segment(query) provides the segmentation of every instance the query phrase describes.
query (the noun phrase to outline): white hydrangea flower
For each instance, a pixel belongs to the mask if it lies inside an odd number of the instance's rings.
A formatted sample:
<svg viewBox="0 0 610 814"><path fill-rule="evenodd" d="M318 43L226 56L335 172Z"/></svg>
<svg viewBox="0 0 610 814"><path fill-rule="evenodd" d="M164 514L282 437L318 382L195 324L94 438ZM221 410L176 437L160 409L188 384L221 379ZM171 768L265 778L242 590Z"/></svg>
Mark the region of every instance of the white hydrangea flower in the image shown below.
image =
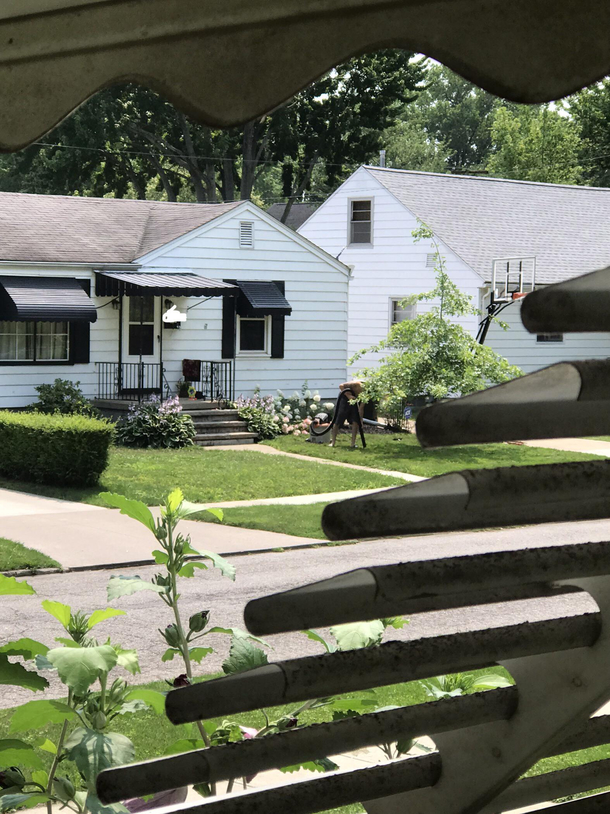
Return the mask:
<svg viewBox="0 0 610 814"><path fill-rule="evenodd" d="M272 419L274 422L278 422L280 421L280 417L276 414L274 415L273 415Z"/></svg>
<svg viewBox="0 0 610 814"><path fill-rule="evenodd" d="M317 412L318 408L318 406L316 403L312 403L309 408L312 413L313 413Z"/></svg>
<svg viewBox="0 0 610 814"><path fill-rule="evenodd" d="M313 401L317 403L321 402L321 398L319 394L317 392L313 397Z"/></svg>
<svg viewBox="0 0 610 814"><path fill-rule="evenodd" d="M299 403L299 407L306 407L307 405L305 400L300 400Z"/></svg>
<svg viewBox="0 0 610 814"><path fill-rule="evenodd" d="M284 398L284 394L279 388L277 391L278 397L283 398Z"/></svg>
<svg viewBox="0 0 610 814"><path fill-rule="evenodd" d="M305 391L304 395L305 399L310 399L312 396L311 392L309 389Z"/></svg>
<svg viewBox="0 0 610 814"><path fill-rule="evenodd" d="M288 414L289 413L291 409L289 405L285 405L282 409L282 411L284 414Z"/></svg>
<svg viewBox="0 0 610 814"><path fill-rule="evenodd" d="M335 406L334 403L328 402L322 405L324 409L328 412L332 411L333 410Z"/></svg>

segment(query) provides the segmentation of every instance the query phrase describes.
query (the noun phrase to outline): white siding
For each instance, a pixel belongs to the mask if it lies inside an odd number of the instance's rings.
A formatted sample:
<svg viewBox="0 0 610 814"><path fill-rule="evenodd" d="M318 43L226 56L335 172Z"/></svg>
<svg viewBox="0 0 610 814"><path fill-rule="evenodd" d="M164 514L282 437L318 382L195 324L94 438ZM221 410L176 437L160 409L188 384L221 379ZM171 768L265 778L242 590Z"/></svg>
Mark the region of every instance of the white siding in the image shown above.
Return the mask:
<svg viewBox="0 0 610 814"><path fill-rule="evenodd" d="M293 309L291 316L285 318L285 354L283 359L243 357L236 358L236 393L251 394L257 384L265 394L280 389L291 393L307 380L311 389L318 389L326 399L336 395L338 384L346 378L348 276L346 270L322 252L257 210L251 203L245 205L141 259L143 270L169 269L198 272L213 279L280 280L285 281L285 294ZM91 325L90 364L0 366L0 408L27 406L36 400L35 386L60 378L78 381L85 395L90 398L98 396L98 371L95 363L119 361L119 312L110 305L111 299L93 297L98 313L98 321ZM166 378L172 390L181 376L183 358L221 361L222 298L214 298L188 311L188 321L178 330L162 329L163 357ZM4 266L2 275L74 277L90 279L92 296L95 290L94 270L70 267ZM255 242L253 248L239 248L240 220L255 221ZM201 301L196 298L172 298L181 312Z"/></svg>
<svg viewBox="0 0 610 814"><path fill-rule="evenodd" d="M279 389L290 393L307 381L311 389L318 389L325 398L336 395L338 384L346 377L348 275L340 266L252 206L248 205L232 211L185 240L180 240L141 259L144 269L163 268L191 270L215 279L285 281L285 295L292 307L292 314L285 318L285 358L236 356L236 393L250 394L258 384L265 394ZM187 322L178 330L165 330L163 337L163 356L167 379L172 387L181 376L181 362L185 358L221 361L222 301L216 298L189 310ZM254 248L239 248L240 221L255 220ZM172 298L182 312L197 300Z"/></svg>
<svg viewBox="0 0 610 814"><path fill-rule="evenodd" d="M499 314L498 319L510 326L505 330L496 322L491 324L487 337L486 344L513 364L519 366L526 374L557 362L586 359L605 359L610 357L610 333L587 333L565 334L562 342L538 342L536 335L528 333L521 323L520 309L522 300L517 300Z"/></svg>
<svg viewBox="0 0 610 814"><path fill-rule="evenodd" d="M431 241L423 240L415 242L411 232L419 227L416 217L408 210L364 168L359 168L303 225L298 232L352 268L349 292L348 356L385 338L390 328L390 299L425 292L432 289L435 283L434 270L426 265L428 255L435 251ZM350 201L359 198L373 200L372 244L348 244ZM441 244L441 253L445 260L447 273L463 292L472 296L474 306L479 306L479 290L483 282L464 262L447 247ZM350 371L350 375L363 367L375 364L379 354L366 354ZM476 334L478 320L477 316L469 316L459 320L467 328ZM429 309L435 301L417 303L418 314Z"/></svg>

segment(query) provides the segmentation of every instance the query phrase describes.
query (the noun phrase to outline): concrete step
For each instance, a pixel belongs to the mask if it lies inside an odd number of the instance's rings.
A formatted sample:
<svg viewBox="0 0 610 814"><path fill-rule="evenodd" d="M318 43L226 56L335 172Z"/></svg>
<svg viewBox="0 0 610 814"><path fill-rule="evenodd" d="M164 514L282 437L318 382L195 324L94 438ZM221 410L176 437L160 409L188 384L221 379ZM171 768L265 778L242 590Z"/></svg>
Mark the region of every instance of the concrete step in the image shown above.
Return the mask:
<svg viewBox="0 0 610 814"><path fill-rule="evenodd" d="M247 432L247 426L246 422L240 420L216 421L209 421L195 420L194 424L197 434L209 434L233 432Z"/></svg>
<svg viewBox="0 0 610 814"><path fill-rule="evenodd" d="M249 444L254 444L256 440L255 438L236 439L231 436L227 436L227 438L222 440L196 440L195 444L202 447L216 447Z"/></svg>
<svg viewBox="0 0 610 814"><path fill-rule="evenodd" d="M202 421L211 422L215 421L238 420L238 410L211 410L207 411L201 410L191 411L187 410L183 410L183 414L190 415L195 423Z"/></svg>
<svg viewBox="0 0 610 814"><path fill-rule="evenodd" d="M235 444L254 443L257 439L256 433L244 432L228 432L224 433L211 433L197 434L193 440L196 445L205 446L228 445Z"/></svg>

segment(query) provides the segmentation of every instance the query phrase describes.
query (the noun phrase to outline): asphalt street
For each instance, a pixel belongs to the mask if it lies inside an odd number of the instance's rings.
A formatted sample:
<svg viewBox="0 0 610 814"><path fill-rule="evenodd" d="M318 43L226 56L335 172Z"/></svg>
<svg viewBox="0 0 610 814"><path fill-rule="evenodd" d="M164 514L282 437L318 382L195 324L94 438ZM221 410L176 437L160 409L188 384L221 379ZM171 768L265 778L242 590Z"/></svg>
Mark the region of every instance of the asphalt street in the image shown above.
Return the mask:
<svg viewBox="0 0 610 814"><path fill-rule="evenodd" d="M183 617L202 609L211 609L211 624L228 627L243 626L242 614L245 603L252 598L298 586L362 566L494 550L510 550L525 545L533 547L605 540L610 532L609 521L591 521L580 523L547 524L535 527L424 536L235 557L231 559L237 568L237 577L234 583L222 577L216 569L196 572L195 578L182 580ZM129 574L149 578L159 569L155 566L42 575L28 578L38 595L2 597L1 642L30 636L52 647L55 638L63 632L58 622L41 608L41 600L48 598L70 604L73 609L87 611L107 607L106 588L110 575ZM412 617L409 624L399 631L391 630L391 638L409 639L508 623L570 615L594 608L593 600L582 594L420 614ZM160 662L166 646L157 631L172 621L166 607L154 592L144 591L111 603L127 611L125 615L106 621L96 628L100 640L109 636L124 647L138 649L142 673L135 678L139 682L176 677L182 671L176 662ZM298 633L269 637L271 660L321 653L320 645ZM217 672L228 652L229 638L215 633L207 642L218 651L203 661L198 670L202 673ZM0 707L12 706L42 695L6 685L1 694ZM48 695L61 696L64 688L53 682Z"/></svg>

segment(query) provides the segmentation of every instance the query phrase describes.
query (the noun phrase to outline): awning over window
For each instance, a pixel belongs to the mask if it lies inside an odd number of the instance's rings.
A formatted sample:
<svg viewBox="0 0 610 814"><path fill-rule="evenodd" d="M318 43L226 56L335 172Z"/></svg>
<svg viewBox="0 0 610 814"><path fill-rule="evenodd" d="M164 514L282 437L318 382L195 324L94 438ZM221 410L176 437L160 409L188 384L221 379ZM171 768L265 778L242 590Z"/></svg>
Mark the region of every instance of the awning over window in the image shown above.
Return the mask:
<svg viewBox="0 0 610 814"><path fill-rule="evenodd" d="M263 281L237 281L240 291L237 307L237 312L240 316L249 317L257 317L270 315L277 316L289 316L293 310L276 283Z"/></svg>
<svg viewBox="0 0 610 814"><path fill-rule="evenodd" d="M0 320L17 321L52 321L95 322L97 318L96 308L80 281L72 278L59 278L0 276Z"/></svg>
<svg viewBox="0 0 610 814"><path fill-rule="evenodd" d="M199 297L230 296L237 296L238 290L234 285L215 279L211 279L192 273L109 272L96 272L96 292L97 296L140 295L195 296Z"/></svg>

